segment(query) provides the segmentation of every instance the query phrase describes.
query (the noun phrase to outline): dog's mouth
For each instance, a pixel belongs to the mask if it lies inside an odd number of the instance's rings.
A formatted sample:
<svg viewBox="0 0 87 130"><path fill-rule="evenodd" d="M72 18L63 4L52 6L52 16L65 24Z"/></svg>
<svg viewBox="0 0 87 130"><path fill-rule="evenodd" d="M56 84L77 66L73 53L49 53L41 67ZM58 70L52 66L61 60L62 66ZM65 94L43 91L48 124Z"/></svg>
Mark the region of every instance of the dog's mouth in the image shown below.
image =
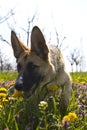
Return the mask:
<svg viewBox="0 0 87 130"><path fill-rule="evenodd" d="M39 90L40 86L39 84L35 84L31 87L28 86L26 89L26 86L22 86L18 87L15 85L14 84L14 89L16 89L18 91L23 93L23 95L22 96L26 98L29 98L38 94L37 91ZM28 88L28 89L27 90L27 88ZM29 90L29 88L30 88L30 89Z"/></svg>
<svg viewBox="0 0 87 130"><path fill-rule="evenodd" d="M19 76L15 83L14 88L18 91L23 91L24 86L23 83L23 77L21 76Z"/></svg>
<svg viewBox="0 0 87 130"><path fill-rule="evenodd" d="M14 88L18 91L29 92L33 91L31 92L34 93L32 92L39 86L35 84L31 87L29 86L26 87L26 85L20 86L19 87L15 85L14 84Z"/></svg>
<svg viewBox="0 0 87 130"><path fill-rule="evenodd" d="M34 77L27 79L29 78L26 78L30 76L25 77L24 75L24 77L20 76L18 78L16 81L15 86L14 84L14 88L18 91L22 91L26 93L26 92L29 93L34 93L35 91L36 90L43 79L41 75L36 75L38 76L32 76Z"/></svg>

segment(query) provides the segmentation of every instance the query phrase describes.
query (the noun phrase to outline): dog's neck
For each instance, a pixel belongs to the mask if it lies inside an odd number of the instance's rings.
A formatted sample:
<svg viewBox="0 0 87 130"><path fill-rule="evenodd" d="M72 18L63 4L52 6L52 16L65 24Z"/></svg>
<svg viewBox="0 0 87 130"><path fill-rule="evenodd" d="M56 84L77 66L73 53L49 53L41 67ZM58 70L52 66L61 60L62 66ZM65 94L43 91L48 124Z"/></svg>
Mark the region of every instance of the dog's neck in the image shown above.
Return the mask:
<svg viewBox="0 0 87 130"><path fill-rule="evenodd" d="M48 95L49 96L51 91L51 94L53 90L54 92L54 89L57 89L57 85L54 84L54 81L55 79L52 80L44 84L44 82L42 82L37 86L33 86L30 91L25 93L24 96L25 97L30 99L28 100L32 99L36 99L37 101L38 102L45 99L47 96Z"/></svg>

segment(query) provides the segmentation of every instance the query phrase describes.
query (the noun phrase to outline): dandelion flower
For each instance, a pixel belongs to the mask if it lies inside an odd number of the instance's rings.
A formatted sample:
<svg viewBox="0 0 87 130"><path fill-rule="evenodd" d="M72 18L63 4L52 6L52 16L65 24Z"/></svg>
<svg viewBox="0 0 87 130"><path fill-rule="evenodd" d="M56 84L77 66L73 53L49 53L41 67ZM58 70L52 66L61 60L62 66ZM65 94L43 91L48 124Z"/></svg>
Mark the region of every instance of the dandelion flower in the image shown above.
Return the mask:
<svg viewBox="0 0 87 130"><path fill-rule="evenodd" d="M0 105L0 109L1 108L4 106Z"/></svg>
<svg viewBox="0 0 87 130"><path fill-rule="evenodd" d="M70 121L70 117L67 115L65 116L64 116L62 121Z"/></svg>
<svg viewBox="0 0 87 130"><path fill-rule="evenodd" d="M7 96L5 93L0 93L0 98L3 98Z"/></svg>
<svg viewBox="0 0 87 130"><path fill-rule="evenodd" d="M77 119L77 115L75 113L71 112L68 114L68 115L71 120Z"/></svg>
<svg viewBox="0 0 87 130"><path fill-rule="evenodd" d="M1 82L5 81L3 80L5 79L0 79Z"/></svg>
<svg viewBox="0 0 87 130"><path fill-rule="evenodd" d="M0 94L2 92L3 93L7 91L7 89L3 87L0 88Z"/></svg>
<svg viewBox="0 0 87 130"><path fill-rule="evenodd" d="M56 85L51 85L53 86L48 86L48 90L52 91L56 91L58 88L58 86Z"/></svg>
<svg viewBox="0 0 87 130"><path fill-rule="evenodd" d="M62 125L65 126L68 124L69 126L69 123L76 119L77 119L77 115L75 113L71 112L67 115L65 116L64 116L62 121Z"/></svg>
<svg viewBox="0 0 87 130"><path fill-rule="evenodd" d="M15 90L13 96L18 98L19 97L23 96L23 93L20 91Z"/></svg>
<svg viewBox="0 0 87 130"><path fill-rule="evenodd" d="M80 82L80 83L84 85L84 84L87 82L84 81Z"/></svg>
<svg viewBox="0 0 87 130"><path fill-rule="evenodd" d="M68 115L67 115L65 116L64 116L62 120L62 124L64 127L68 127L70 122L70 119Z"/></svg>
<svg viewBox="0 0 87 130"><path fill-rule="evenodd" d="M9 99L3 98L2 102L6 102L5 103L9 101L7 100Z"/></svg>

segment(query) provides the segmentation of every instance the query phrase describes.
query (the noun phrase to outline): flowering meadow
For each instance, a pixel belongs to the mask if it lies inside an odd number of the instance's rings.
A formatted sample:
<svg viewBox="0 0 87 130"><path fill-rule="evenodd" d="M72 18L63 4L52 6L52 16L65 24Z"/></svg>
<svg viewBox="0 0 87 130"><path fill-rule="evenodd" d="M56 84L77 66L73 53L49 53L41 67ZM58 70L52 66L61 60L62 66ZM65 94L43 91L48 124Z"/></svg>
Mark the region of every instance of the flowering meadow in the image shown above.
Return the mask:
<svg viewBox="0 0 87 130"><path fill-rule="evenodd" d="M45 100L40 102L36 105L35 102L35 98L31 99L27 98L24 98L24 96L22 92L15 91L10 94L8 90L11 89L12 86L14 86L15 80L17 76L17 73L12 72L14 73L6 72L8 73L4 73L0 74L0 130L87 130L87 73L73 73L71 74L73 81L73 88L72 95L70 101L70 103L68 107L67 112L65 116L61 118L61 116L58 107L59 103L59 99L58 95L54 94L54 95L55 96L51 96ZM55 89L56 91L56 86L51 86L51 90L54 93Z"/></svg>

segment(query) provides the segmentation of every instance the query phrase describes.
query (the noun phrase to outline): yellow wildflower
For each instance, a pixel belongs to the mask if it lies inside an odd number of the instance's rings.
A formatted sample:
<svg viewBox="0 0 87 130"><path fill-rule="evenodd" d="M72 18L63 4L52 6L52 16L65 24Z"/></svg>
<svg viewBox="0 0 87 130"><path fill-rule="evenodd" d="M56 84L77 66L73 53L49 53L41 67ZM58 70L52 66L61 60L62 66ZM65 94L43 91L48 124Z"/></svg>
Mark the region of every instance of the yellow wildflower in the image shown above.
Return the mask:
<svg viewBox="0 0 87 130"><path fill-rule="evenodd" d="M56 85L52 85L47 87L48 89L48 90L52 91L56 91L58 88L58 86Z"/></svg>
<svg viewBox="0 0 87 130"><path fill-rule="evenodd" d="M1 87L0 90L0 92L4 92L3 93L7 91L7 89L3 87Z"/></svg>
<svg viewBox="0 0 87 130"><path fill-rule="evenodd" d="M0 105L0 109L1 108L4 106Z"/></svg>
<svg viewBox="0 0 87 130"><path fill-rule="evenodd" d="M71 112L69 114L63 117L62 124L66 123L64 122L69 122L73 120L77 119L77 115L75 113Z"/></svg>
<svg viewBox="0 0 87 130"><path fill-rule="evenodd" d="M62 121L66 122L64 121L70 121L70 117L67 115L65 116L64 116Z"/></svg>
<svg viewBox="0 0 87 130"><path fill-rule="evenodd" d="M5 81L3 80L5 79L0 79L1 82Z"/></svg>
<svg viewBox="0 0 87 130"><path fill-rule="evenodd" d="M15 97L19 97L23 96L23 93L20 91L15 90L13 96Z"/></svg>
<svg viewBox="0 0 87 130"><path fill-rule="evenodd" d="M6 97L6 94L4 93L0 93L0 98L2 98Z"/></svg>
<svg viewBox="0 0 87 130"><path fill-rule="evenodd" d="M80 82L80 83L84 85L84 84L87 82L84 81Z"/></svg>
<svg viewBox="0 0 87 130"><path fill-rule="evenodd" d="M68 114L68 115L71 120L77 119L77 115L75 113L71 112Z"/></svg>
<svg viewBox="0 0 87 130"><path fill-rule="evenodd" d="M7 100L9 99L3 98L2 102L6 102L5 103L9 101Z"/></svg>

